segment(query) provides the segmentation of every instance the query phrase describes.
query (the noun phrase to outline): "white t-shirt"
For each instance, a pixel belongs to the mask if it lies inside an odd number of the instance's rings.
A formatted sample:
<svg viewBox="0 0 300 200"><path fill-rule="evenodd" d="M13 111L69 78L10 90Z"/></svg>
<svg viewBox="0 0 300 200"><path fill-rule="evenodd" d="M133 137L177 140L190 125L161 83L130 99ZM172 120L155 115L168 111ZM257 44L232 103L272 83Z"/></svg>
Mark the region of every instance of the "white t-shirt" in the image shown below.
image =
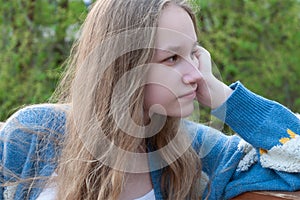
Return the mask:
<svg viewBox="0 0 300 200"><path fill-rule="evenodd" d="M38 197L36 200L56 200L56 188L45 188L42 192ZM155 196L153 188L150 192L139 198L133 200L155 200Z"/></svg>
<svg viewBox="0 0 300 200"><path fill-rule="evenodd" d="M155 200L155 194L153 188L150 192L139 198L133 200Z"/></svg>
<svg viewBox="0 0 300 200"><path fill-rule="evenodd" d="M55 183L51 183L51 185L47 185L43 190L36 200L56 200L57 192L57 187ZM50 176L53 177L57 176L57 175L55 172Z"/></svg>
<svg viewBox="0 0 300 200"><path fill-rule="evenodd" d="M42 192L38 197L36 200L56 200L56 194L57 196L56 188L51 187L53 188L48 187L50 188L45 188Z"/></svg>
<svg viewBox="0 0 300 200"><path fill-rule="evenodd" d="M43 190L36 200L56 200L57 190L56 186L55 185L51 185L47 187L43 189ZM155 200L155 194L153 188L152 190L143 196L139 198L132 200ZM57 176L56 172L55 174L54 172L52 176Z"/></svg>

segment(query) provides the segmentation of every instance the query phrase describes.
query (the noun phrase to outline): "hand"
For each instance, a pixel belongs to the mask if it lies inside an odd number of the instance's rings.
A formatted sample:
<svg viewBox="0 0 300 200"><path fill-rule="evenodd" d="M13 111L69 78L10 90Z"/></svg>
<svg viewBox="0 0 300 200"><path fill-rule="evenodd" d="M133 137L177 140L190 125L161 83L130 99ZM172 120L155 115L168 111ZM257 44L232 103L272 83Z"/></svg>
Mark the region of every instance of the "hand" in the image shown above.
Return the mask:
<svg viewBox="0 0 300 200"><path fill-rule="evenodd" d="M217 108L218 107L224 103L232 93L232 90L225 84L219 80L213 75L212 70L212 66L210 53L205 49L204 48L199 46L199 52L197 55L197 57L199 61L199 70L202 76L202 80L201 78L197 83L197 99L200 103L213 109Z"/></svg>

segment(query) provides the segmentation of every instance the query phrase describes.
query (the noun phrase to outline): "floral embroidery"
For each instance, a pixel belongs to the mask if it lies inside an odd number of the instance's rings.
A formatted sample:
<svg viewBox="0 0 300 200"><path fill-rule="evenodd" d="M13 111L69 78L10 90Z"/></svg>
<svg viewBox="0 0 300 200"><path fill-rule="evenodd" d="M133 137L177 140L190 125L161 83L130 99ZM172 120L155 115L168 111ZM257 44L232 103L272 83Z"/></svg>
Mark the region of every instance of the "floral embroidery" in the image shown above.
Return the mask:
<svg viewBox="0 0 300 200"><path fill-rule="evenodd" d="M287 129L287 134L288 132L289 137L284 137L279 140L279 141L281 144L285 144L291 140L292 139L294 139L299 136L299 135L292 131L293 130ZM259 151L260 155L262 155L268 153L268 151L264 149L260 148Z"/></svg>
<svg viewBox="0 0 300 200"><path fill-rule="evenodd" d="M267 152L267 150L260 148L259 147L259 151L260 155L266 154Z"/></svg>
<svg viewBox="0 0 300 200"><path fill-rule="evenodd" d="M289 139L294 139L298 136L300 135L298 135L291 130L289 129L287 129L287 132L290 137L289 138L285 137L280 139L279 142L282 144L284 144L288 142L289 141L291 140Z"/></svg>

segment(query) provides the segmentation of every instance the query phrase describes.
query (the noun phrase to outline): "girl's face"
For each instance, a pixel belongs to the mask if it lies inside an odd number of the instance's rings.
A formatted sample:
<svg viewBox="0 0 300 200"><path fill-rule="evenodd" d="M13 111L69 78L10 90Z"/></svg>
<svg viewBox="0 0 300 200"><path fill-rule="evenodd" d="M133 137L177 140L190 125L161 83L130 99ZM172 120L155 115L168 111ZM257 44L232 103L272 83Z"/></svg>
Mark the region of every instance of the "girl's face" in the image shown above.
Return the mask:
<svg viewBox="0 0 300 200"><path fill-rule="evenodd" d="M145 100L144 102L145 112L150 114L155 113L176 117L185 117L191 114L194 109L193 101L196 96L197 83L201 78L198 68L198 57L197 38L192 20L187 12L183 9L173 4L169 4L164 9L159 19L157 34L155 45L155 52L151 62L149 73L147 75L147 83L145 87Z"/></svg>

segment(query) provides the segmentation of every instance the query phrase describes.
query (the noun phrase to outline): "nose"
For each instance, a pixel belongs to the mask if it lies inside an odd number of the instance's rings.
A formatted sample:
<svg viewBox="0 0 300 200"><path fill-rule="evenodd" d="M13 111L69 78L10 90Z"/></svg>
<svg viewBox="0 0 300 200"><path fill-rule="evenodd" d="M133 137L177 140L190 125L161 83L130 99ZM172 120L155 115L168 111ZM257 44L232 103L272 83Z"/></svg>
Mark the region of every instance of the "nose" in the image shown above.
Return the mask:
<svg viewBox="0 0 300 200"><path fill-rule="evenodd" d="M190 60L188 61L186 61L185 69L185 73L184 71L182 78L183 83L192 85L197 84L197 82L201 80L202 79L202 75L199 70L198 65L200 63Z"/></svg>

